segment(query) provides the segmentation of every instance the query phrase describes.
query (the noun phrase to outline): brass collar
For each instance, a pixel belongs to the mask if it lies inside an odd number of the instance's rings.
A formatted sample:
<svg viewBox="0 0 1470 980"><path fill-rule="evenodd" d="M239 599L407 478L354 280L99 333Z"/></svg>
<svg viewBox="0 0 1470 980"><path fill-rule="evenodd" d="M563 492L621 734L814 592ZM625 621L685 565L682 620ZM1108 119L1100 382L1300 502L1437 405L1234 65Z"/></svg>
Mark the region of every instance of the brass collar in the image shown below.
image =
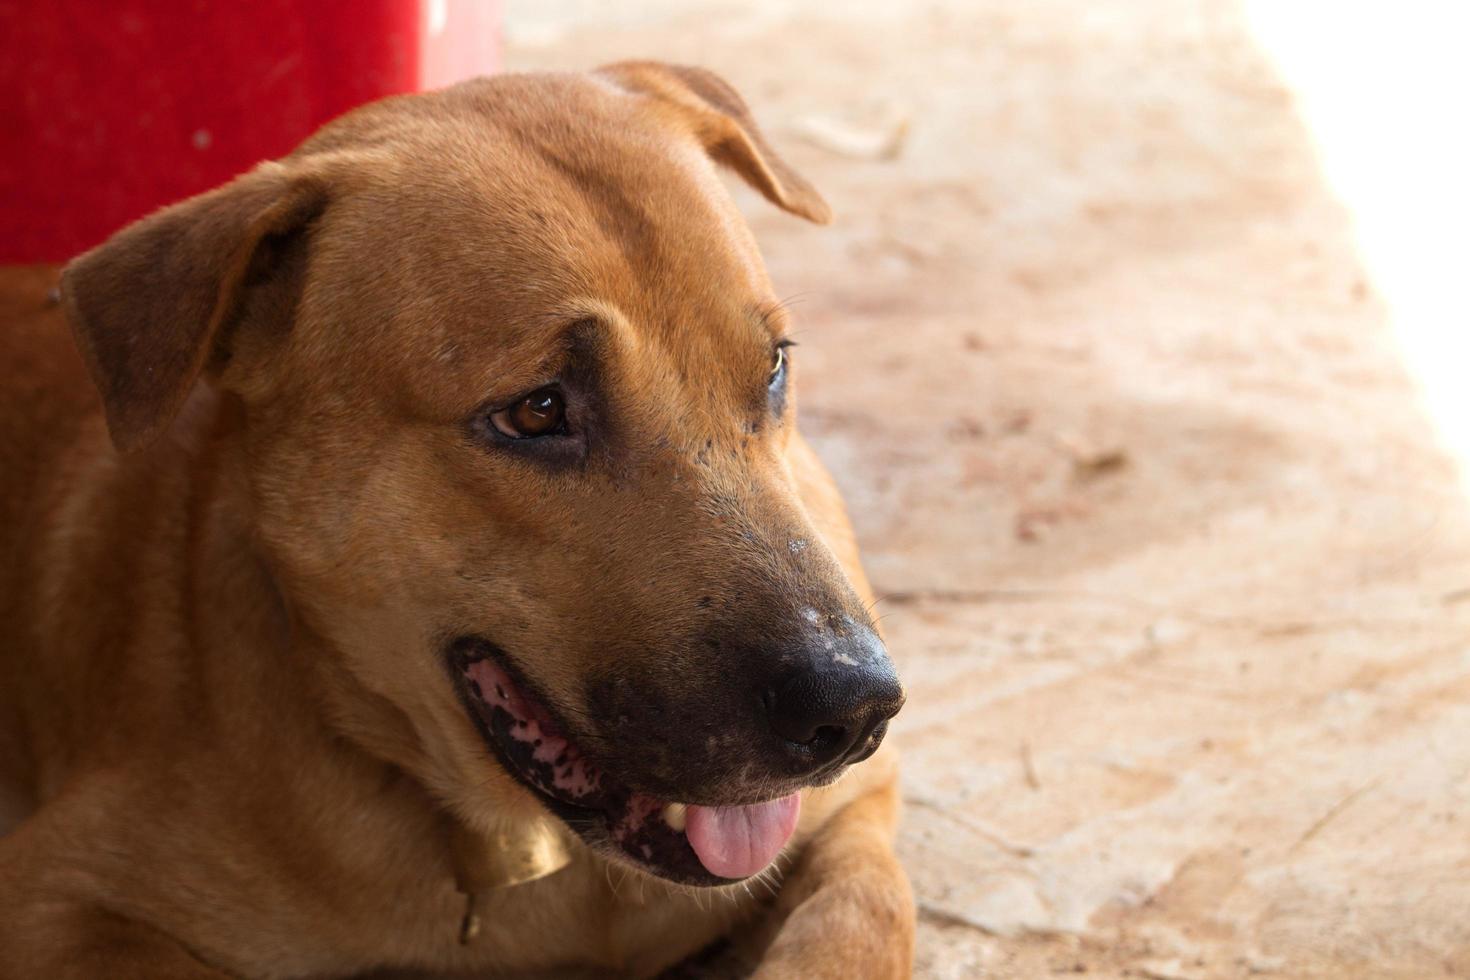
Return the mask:
<svg viewBox="0 0 1470 980"><path fill-rule="evenodd" d="M459 932L459 943L471 943L479 933L481 924L477 908L477 896L485 891L513 886L544 877L559 871L572 861L572 852L565 837L549 818L541 817L531 822L485 834L469 828L459 821L455 821L451 837L451 855L457 889L467 897Z"/></svg>

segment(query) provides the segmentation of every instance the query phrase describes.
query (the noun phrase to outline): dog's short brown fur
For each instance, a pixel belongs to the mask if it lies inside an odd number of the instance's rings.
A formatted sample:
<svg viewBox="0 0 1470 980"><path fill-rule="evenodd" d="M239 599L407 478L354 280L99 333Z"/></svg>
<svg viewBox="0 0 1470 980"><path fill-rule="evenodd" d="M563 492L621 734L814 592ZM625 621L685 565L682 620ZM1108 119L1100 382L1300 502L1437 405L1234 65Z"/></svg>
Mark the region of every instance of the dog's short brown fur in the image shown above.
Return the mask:
<svg viewBox="0 0 1470 980"><path fill-rule="evenodd" d="M905 975L914 931L908 884L890 849L898 798L887 748L828 787L808 790L778 896L766 910L765 887L689 888L637 870L579 843L566 870L481 896L482 934L463 945L450 839L548 819L536 797L493 759L450 682L439 650L450 635L491 633L581 732L597 731L641 783L703 803L739 802L752 794L738 766L745 710L717 696L803 610L834 636L866 623L867 588L837 491L768 389L773 343L785 326L753 241L710 162L726 164L781 208L823 222L827 205L767 147L735 92L709 72L638 62L583 75L504 76L367 106L329 125L290 156L141 221L65 268L58 302L48 269L12 277L0 314L0 576L0 937L3 977L337 977L389 971L520 975L563 967L651 975L735 931L767 977ZM497 443L475 420L560 372L579 372L592 428L544 453Z"/></svg>

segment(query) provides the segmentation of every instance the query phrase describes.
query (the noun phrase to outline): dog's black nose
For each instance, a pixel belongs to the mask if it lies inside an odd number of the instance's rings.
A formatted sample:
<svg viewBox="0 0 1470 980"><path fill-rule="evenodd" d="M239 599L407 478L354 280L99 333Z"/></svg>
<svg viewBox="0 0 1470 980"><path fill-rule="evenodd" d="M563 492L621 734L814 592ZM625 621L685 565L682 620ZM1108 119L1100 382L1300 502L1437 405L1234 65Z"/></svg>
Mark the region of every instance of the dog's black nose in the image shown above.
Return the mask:
<svg viewBox="0 0 1470 980"><path fill-rule="evenodd" d="M886 731L887 721L901 709L905 695L880 640L871 631L861 630L854 635L837 639L810 654L811 667L787 679L768 696L771 727L814 768L823 768L836 762L851 763L860 761L875 752Z"/></svg>

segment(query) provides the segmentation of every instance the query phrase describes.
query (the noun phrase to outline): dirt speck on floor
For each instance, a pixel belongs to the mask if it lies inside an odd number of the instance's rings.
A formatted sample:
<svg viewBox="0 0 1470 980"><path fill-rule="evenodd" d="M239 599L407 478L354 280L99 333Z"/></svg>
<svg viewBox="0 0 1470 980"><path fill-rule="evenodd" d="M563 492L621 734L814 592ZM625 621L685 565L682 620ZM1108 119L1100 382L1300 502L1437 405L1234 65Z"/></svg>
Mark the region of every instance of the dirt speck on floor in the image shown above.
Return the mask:
<svg viewBox="0 0 1470 980"><path fill-rule="evenodd" d="M921 976L1428 977L1470 974L1470 513L1453 464L1440 453L1386 332L1385 311L1355 253L1350 218L1327 190L1289 92L1254 45L1236 6L1224 0L805 5L790 2L593 4L567 1L509 5L508 67L578 68L633 55L707 64L745 93L775 144L824 191L840 216L834 228L809 227L737 189L798 325L801 422L845 489L879 595L882 624L911 691L895 735L905 752L906 815L898 844L919 895Z"/></svg>

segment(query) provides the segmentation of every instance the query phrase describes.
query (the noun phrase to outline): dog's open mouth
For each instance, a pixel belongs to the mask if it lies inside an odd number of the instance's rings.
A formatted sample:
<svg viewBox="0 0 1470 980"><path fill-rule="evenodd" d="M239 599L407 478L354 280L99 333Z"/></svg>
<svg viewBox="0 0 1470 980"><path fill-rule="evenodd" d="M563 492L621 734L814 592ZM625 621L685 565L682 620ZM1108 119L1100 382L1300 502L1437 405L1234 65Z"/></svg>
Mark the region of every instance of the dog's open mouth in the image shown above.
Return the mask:
<svg viewBox="0 0 1470 980"><path fill-rule="evenodd" d="M461 678L463 695L483 733L506 769L538 794L547 807L592 845L608 846L641 867L660 876L688 884L715 885L750 877L771 864L791 837L798 819L800 800L796 794L744 806L712 807L662 800L627 787L597 767L582 753L548 709L517 680L488 643L476 640L457 643L450 662Z"/></svg>

